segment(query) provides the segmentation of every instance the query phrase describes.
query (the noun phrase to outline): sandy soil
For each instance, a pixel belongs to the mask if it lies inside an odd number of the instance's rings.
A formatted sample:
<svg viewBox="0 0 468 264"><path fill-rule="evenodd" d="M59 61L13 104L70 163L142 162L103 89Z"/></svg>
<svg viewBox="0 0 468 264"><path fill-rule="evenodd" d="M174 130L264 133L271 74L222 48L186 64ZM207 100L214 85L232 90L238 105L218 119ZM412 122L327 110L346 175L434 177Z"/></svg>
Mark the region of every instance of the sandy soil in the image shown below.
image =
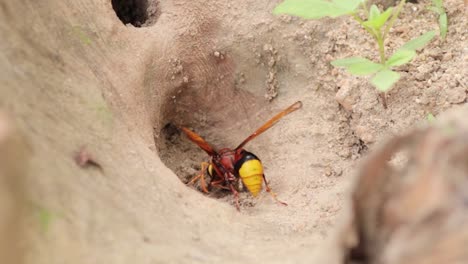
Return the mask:
<svg viewBox="0 0 468 264"><path fill-rule="evenodd" d="M446 42L435 40L409 65L401 68L403 77L388 95L388 109L383 109L376 92L364 78L355 78L329 65L330 60L356 54L376 58L373 44L356 24L347 19L307 21L285 16L275 17L270 12L279 1L173 1L150 2L150 12L154 17L146 22L138 20L138 27L123 24L115 14L110 1L93 1L83 0L66 3L50 0L41 3L10 1L0 4L0 31L9 41L0 43L0 107L10 115L30 146L31 155L27 171L18 173L24 180L23 188L29 207L22 228L28 231L23 247L26 263L217 263L229 263L339 263L341 255L334 251L334 234L346 214L346 203L355 168L362 156L387 137L426 121L427 113L437 115L465 104L467 93L467 22L462 1L445 1L450 23ZM206 155L177 131L173 125L184 125L193 129L215 146L234 147L272 115L297 100L303 101L303 108L287 117L270 130L250 143L246 148L260 156L272 188L289 206L279 206L264 192L255 200L246 193L240 194L243 203L240 214L232 205L232 196L208 197L183 183L197 172ZM435 15L426 9L427 0L417 4L407 4L391 35L390 48L397 48L405 41L437 27ZM87 155L100 166L77 166L73 157L84 146Z"/></svg>

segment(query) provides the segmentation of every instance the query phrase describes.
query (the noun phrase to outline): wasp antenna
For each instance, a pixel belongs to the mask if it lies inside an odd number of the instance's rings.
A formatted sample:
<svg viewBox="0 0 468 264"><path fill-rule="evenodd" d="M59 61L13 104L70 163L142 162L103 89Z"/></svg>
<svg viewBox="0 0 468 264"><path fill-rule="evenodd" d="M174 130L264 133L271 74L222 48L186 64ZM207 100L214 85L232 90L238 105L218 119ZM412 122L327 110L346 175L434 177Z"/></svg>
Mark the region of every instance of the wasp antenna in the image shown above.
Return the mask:
<svg viewBox="0 0 468 264"><path fill-rule="evenodd" d="M180 129L186 134L188 138L211 156L216 154L217 153L215 149L200 136L196 133L189 129L185 127L181 126Z"/></svg>
<svg viewBox="0 0 468 264"><path fill-rule="evenodd" d="M293 104L287 108L277 114L272 118L269 120L258 129L252 134L243 141L236 149L237 152L239 150L250 141L259 135L264 132L275 124L283 117L286 115L299 109L303 106L301 101L298 101Z"/></svg>
<svg viewBox="0 0 468 264"><path fill-rule="evenodd" d="M302 105L302 101L298 101L296 102L290 107L294 108L293 111L296 110L300 109L301 108L303 104Z"/></svg>

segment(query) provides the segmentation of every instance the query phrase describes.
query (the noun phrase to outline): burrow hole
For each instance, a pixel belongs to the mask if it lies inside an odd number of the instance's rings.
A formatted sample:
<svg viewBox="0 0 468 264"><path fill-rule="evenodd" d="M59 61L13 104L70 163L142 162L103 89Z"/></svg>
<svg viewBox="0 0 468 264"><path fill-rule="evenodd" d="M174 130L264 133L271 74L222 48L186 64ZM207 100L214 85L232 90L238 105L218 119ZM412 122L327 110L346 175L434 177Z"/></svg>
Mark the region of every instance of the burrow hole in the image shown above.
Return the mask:
<svg viewBox="0 0 468 264"><path fill-rule="evenodd" d="M186 184L195 176L201 172L201 163L209 161L209 157L202 149L192 142L188 138L178 127L184 126L197 133L215 148L234 147L248 136L249 131L254 131L255 126L259 120L264 120L257 114L264 105L258 102L259 99L245 92L238 91L236 95L231 94L227 89L222 90L213 98L207 98L205 93L189 93L190 87L186 87L187 91L179 94L168 96L168 100L164 102L161 108L161 122L154 131L156 148L163 163L175 173L182 182ZM212 188L207 196L213 198L222 198L231 194L230 190ZM243 204L250 206L252 202L246 190L239 181L238 189L243 197ZM188 187L201 191L200 182L196 181ZM255 148L249 145L247 150L257 153ZM205 174L207 184L212 180ZM255 141L260 143L262 138Z"/></svg>
<svg viewBox="0 0 468 264"><path fill-rule="evenodd" d="M155 0L112 0L112 6L118 17L125 25L130 24L136 27L147 27L155 24L160 14L160 8L159 1Z"/></svg>

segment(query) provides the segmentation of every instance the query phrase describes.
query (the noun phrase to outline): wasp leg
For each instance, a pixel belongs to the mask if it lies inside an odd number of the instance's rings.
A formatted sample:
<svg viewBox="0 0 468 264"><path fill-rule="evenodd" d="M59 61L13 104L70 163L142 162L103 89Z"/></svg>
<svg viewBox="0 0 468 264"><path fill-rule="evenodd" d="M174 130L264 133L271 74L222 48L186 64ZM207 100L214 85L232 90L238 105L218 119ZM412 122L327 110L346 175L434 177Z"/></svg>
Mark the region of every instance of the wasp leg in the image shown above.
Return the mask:
<svg viewBox="0 0 468 264"><path fill-rule="evenodd" d="M210 183L210 186L213 186L217 188L228 190L230 190L230 188L225 186L221 185L224 181L223 179L215 181L214 181Z"/></svg>
<svg viewBox="0 0 468 264"><path fill-rule="evenodd" d="M240 210L239 198L239 194L238 192L234 187L231 182L229 185L231 190L234 195L236 206L236 208L239 212Z"/></svg>
<svg viewBox="0 0 468 264"><path fill-rule="evenodd" d="M200 178L201 178L201 174L198 174L190 180L187 184L188 185L192 184L197 180Z"/></svg>
<svg viewBox="0 0 468 264"><path fill-rule="evenodd" d="M188 185L192 184L199 179L200 179L201 183L200 184L201 187L203 192L208 193L209 193L205 179L205 172L209 165L210 164L206 162L202 162L201 165L201 169L200 173L191 179L187 184Z"/></svg>
<svg viewBox="0 0 468 264"><path fill-rule="evenodd" d="M268 183L264 174L263 175L263 179L265 183L265 187L267 192L270 193L274 200L279 203L285 206L287 206L287 203L279 200L277 197L277 194L273 192L271 188L269 187Z"/></svg>

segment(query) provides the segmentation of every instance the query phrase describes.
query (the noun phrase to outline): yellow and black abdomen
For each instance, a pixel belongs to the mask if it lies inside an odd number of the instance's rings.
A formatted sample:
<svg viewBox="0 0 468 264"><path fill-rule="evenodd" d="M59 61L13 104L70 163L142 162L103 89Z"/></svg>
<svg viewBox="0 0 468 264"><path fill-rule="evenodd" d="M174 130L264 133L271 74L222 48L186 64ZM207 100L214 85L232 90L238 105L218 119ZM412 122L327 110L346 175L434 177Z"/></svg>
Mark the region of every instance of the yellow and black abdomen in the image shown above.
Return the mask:
<svg viewBox="0 0 468 264"><path fill-rule="evenodd" d="M234 168L235 172L241 179L244 185L255 198L258 195L262 188L263 178L263 167L259 158L252 153L245 151L241 151L241 157L235 164Z"/></svg>

